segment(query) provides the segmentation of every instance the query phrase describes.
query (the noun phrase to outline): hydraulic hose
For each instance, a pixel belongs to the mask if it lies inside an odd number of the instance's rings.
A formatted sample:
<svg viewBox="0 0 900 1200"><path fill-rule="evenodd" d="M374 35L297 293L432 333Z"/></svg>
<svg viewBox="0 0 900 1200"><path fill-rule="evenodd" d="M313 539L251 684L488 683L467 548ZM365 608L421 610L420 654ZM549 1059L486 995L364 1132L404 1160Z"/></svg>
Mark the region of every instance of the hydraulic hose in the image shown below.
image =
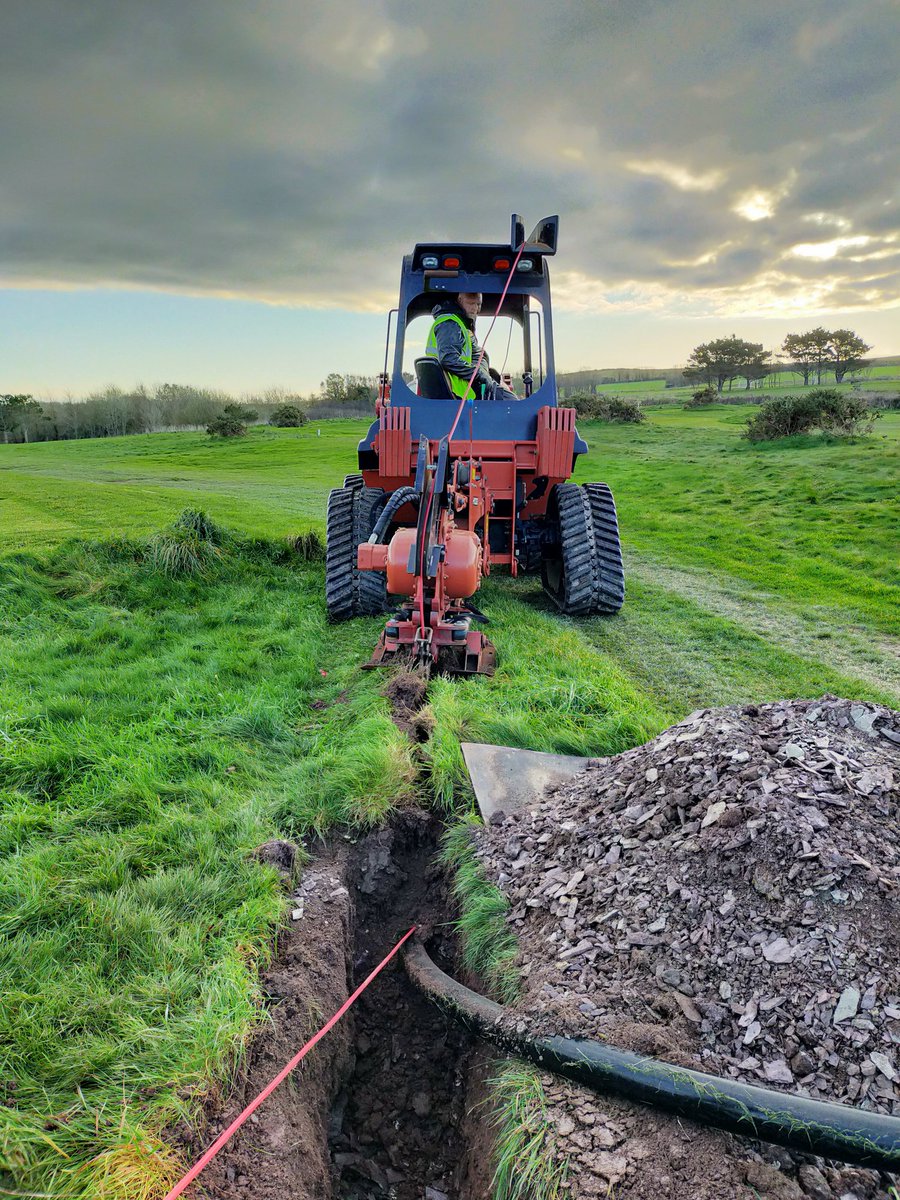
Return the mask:
<svg viewBox="0 0 900 1200"><path fill-rule="evenodd" d="M421 497L414 487L406 485L401 487L391 495L377 520L372 532L368 539L369 544L380 543L395 513L405 504L409 502L419 502Z"/></svg>
<svg viewBox="0 0 900 1200"><path fill-rule="evenodd" d="M602 1092L611 1092L637 1102L652 1105L716 1128L777 1144L787 1149L895 1172L900 1168L900 1119L847 1106L775 1091L687 1069L590 1040L556 1036L533 1038L517 1034L503 1007L461 985L435 965L420 942L409 943L404 960L409 977L432 1001L481 1037L546 1069Z"/></svg>

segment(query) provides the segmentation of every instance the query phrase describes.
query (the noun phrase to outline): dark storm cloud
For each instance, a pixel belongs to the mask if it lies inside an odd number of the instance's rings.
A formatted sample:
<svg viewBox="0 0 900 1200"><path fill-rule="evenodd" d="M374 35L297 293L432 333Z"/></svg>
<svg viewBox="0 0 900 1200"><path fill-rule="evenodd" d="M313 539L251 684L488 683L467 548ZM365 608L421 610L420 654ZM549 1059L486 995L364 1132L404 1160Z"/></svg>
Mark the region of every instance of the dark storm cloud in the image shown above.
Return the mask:
<svg viewBox="0 0 900 1200"><path fill-rule="evenodd" d="M434 6L403 0L335 0L327 6L277 1L168 0L12 0L0 13L0 256L7 283L62 285L121 284L380 307L395 285L399 254L420 238L500 239L513 207L532 219L557 210L563 215L560 290L572 304L615 296L632 307L708 302L717 311L767 298L874 306L898 302L898 83L900 23L890 0L802 0L728 7L710 0L583 4L575 0L526 0L508 10L462 0Z"/></svg>

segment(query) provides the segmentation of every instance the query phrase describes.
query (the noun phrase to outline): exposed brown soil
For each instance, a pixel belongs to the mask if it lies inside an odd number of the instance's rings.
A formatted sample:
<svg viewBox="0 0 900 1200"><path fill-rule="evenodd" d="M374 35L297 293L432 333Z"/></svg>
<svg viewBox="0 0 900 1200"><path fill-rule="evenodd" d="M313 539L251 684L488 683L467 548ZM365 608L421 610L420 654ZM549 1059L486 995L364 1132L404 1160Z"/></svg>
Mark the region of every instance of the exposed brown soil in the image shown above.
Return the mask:
<svg viewBox="0 0 900 1200"><path fill-rule="evenodd" d="M466 1165L466 1076L471 1045L468 1036L420 995L409 982L398 958L381 973L350 1011L232 1139L201 1176L190 1195L218 1200L451 1200L474 1200L488 1193L470 1190ZM385 955L413 923L433 928L431 950L452 971L454 944L446 919L447 903L441 872L433 865L438 830L434 819L417 810L406 810L386 827L355 842L339 839L305 869L289 900L291 919L279 937L278 958L262 979L270 1017L252 1041L235 1089L226 1100L213 1099L208 1106L213 1115L204 1127L174 1133L186 1159L193 1162ZM289 848L273 843L260 849L259 856L279 867L288 881L292 865Z"/></svg>
<svg viewBox="0 0 900 1200"><path fill-rule="evenodd" d="M390 703L392 719L395 725L414 742L423 742L430 735L430 725L421 711L426 702L427 677L423 672L414 670L400 670L393 674L386 686L383 693Z"/></svg>
<svg viewBox="0 0 900 1200"><path fill-rule="evenodd" d="M215 1114L204 1128L178 1131L185 1158L192 1163L268 1082L326 1018L347 998L351 966L347 956L353 914L350 893L345 885L350 847L338 845L304 869L301 893L294 899L295 911L302 898L303 919L291 922L279 935L277 960L262 978L270 1019L253 1038L234 1090L221 1106L210 1104ZM331 1168L327 1145L327 1123L331 1097L350 1070L352 1026L341 1021L218 1154L188 1194L219 1200L271 1200L294 1197L298 1200L323 1200L331 1196Z"/></svg>
<svg viewBox="0 0 900 1200"><path fill-rule="evenodd" d="M330 1129L336 1196L343 1200L450 1200L461 1195L457 1181L463 1149L465 1083L470 1046L469 1036L421 996L397 964L357 1003L354 1024L354 1067L335 1103ZM444 920L448 906L441 873L433 863L436 833L434 820L419 812L407 812L390 826L366 837L355 860L357 905L355 975L362 979L404 931L414 924L435 927L431 948L452 969L454 947Z"/></svg>
<svg viewBox="0 0 900 1200"><path fill-rule="evenodd" d="M891 1088L900 1023L897 814L894 769L900 732L889 710L830 700L698 713L647 746L598 763L531 813L506 816L480 836L480 851L489 874L510 895L512 923L522 946L524 987L517 1017L536 1029L593 1034L670 1061L890 1111L900 1098ZM477 1046L417 993L396 961L206 1170L193 1194L219 1200L294 1197L298 1200L488 1200L493 1142L486 1079L494 1070L491 1051ZM294 856L282 842L259 848L291 890L289 925L279 939L279 958L263 979L271 1018L252 1042L236 1089L202 1132L180 1131L186 1157L193 1160L414 923L433 929L429 951L452 973L455 957L443 877L433 862L438 829L427 814L407 809L386 827L355 842L339 838L293 882ZM546 1117L558 1159L569 1159L569 1195L662 1200L874 1200L888 1197L889 1177L782 1151L592 1093L548 1075ZM412 672L393 677L387 689L397 723L416 739L426 681Z"/></svg>
<svg viewBox="0 0 900 1200"><path fill-rule="evenodd" d="M524 986L518 1017L535 1030L574 1032L717 1073L887 1112L900 1112L896 1051L900 1040L900 851L897 844L899 716L887 709L830 698L699 712L641 748L598 762L531 811L512 813L480 834L476 842L488 874L511 900L510 920L521 943ZM692 1130L684 1123L552 1083L560 1154L571 1156L575 1194L644 1195L886 1197L888 1177L757 1147L746 1140Z"/></svg>

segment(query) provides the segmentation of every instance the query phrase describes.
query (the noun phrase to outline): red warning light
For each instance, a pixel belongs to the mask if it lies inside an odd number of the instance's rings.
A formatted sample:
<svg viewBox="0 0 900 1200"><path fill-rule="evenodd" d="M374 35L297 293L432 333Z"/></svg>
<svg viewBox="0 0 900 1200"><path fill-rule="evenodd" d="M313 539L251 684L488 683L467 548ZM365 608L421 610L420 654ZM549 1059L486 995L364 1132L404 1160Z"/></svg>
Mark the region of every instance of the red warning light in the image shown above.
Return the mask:
<svg viewBox="0 0 900 1200"><path fill-rule="evenodd" d="M493 263L493 270L509 270L511 264L509 259L505 258L496 258Z"/></svg>
<svg viewBox="0 0 900 1200"><path fill-rule="evenodd" d="M460 259L455 256L445 256L443 260L443 266L447 269L458 269L460 266Z"/></svg>

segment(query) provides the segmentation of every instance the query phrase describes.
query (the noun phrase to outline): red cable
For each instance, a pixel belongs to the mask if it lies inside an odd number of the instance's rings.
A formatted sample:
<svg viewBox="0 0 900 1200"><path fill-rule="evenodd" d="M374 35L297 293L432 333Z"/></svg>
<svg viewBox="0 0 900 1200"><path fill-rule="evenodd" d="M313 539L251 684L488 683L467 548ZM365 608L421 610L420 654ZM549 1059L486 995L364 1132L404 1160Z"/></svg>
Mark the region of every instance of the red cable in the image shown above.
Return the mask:
<svg viewBox="0 0 900 1200"><path fill-rule="evenodd" d="M333 1027L415 931L413 926L328 1021L301 1049L278 1074L245 1108L195 1164L167 1194L164 1200L175 1200L203 1170L248 1118L294 1069L306 1055Z"/></svg>

